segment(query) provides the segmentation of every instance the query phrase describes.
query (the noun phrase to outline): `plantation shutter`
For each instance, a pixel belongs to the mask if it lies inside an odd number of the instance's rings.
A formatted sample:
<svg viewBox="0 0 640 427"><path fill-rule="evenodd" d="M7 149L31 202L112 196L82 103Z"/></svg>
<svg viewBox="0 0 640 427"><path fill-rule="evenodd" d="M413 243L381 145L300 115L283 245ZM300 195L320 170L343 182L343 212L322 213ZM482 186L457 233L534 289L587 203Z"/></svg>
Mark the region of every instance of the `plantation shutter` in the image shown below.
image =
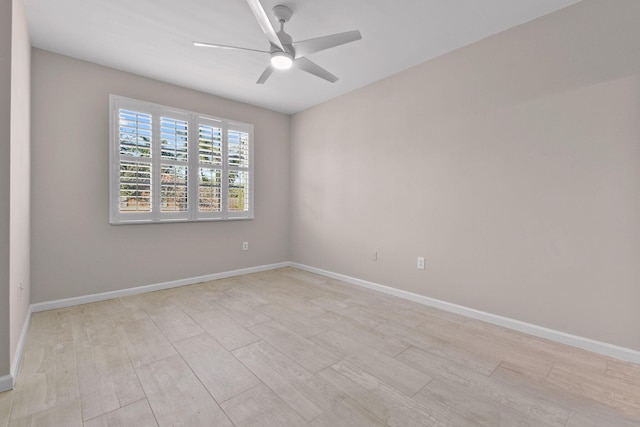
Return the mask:
<svg viewBox="0 0 640 427"><path fill-rule="evenodd" d="M183 218L185 213L189 211L189 198L188 194L189 174L189 151L188 147L189 137L189 119L188 115L175 112L165 113L159 119L160 125L160 175L159 179L160 187L159 211L161 216L167 218L176 217Z"/></svg>
<svg viewBox="0 0 640 427"><path fill-rule="evenodd" d="M234 123L229 123L227 131L226 145L227 149L227 160L226 164L227 168L227 207L229 217L248 217L253 209L252 205L253 201L252 195L253 189L252 175L250 165L252 164L251 129L245 125Z"/></svg>
<svg viewBox="0 0 640 427"><path fill-rule="evenodd" d="M154 185L153 184L153 116L151 111L131 106L126 103L119 103L113 106L114 127L112 139L114 143L110 155L112 159L111 166L111 174L116 177L116 184L111 196L112 200L109 216L125 218L134 221L144 221L152 218Z"/></svg>
<svg viewBox="0 0 640 427"><path fill-rule="evenodd" d="M198 124L198 146L199 150L198 169L198 216L202 218L218 218L222 217L223 208L222 201L223 161L223 124L219 121L203 117L199 117Z"/></svg>
<svg viewBox="0 0 640 427"><path fill-rule="evenodd" d="M247 219L253 218L253 126L250 125L163 106L111 95L110 100L110 224L145 222Z"/></svg>

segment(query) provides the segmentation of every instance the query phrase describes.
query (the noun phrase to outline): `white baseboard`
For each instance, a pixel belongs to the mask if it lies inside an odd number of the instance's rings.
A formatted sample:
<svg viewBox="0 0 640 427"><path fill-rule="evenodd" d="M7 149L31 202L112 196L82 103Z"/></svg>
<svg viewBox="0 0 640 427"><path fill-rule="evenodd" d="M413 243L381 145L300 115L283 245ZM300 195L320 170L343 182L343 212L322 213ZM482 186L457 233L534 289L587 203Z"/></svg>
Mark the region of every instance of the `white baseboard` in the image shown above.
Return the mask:
<svg viewBox="0 0 640 427"><path fill-rule="evenodd" d="M33 304L30 306L29 320L32 313L84 304L198 283L287 267L293 267L408 300L497 325L521 332L572 346L633 363L640 363L640 351L635 350L574 335L459 305L379 284L302 264L290 262L284 262L275 264L266 265L213 274L108 292ZM15 359L16 363L12 367L11 374L17 374L22 354L22 348L29 322L27 321L22 333ZM0 377L0 392L6 383L10 384L9 389L13 387L13 376Z"/></svg>
<svg viewBox="0 0 640 427"><path fill-rule="evenodd" d="M9 390L13 389L14 385L14 377L11 375L0 376L0 392L8 391Z"/></svg>
<svg viewBox="0 0 640 427"><path fill-rule="evenodd" d="M107 300L122 297L155 291L178 287L208 281L221 279L265 271L291 266L290 262L279 263L247 268L201 276L154 284L120 290L88 295L32 304L31 309L32 313L68 307Z"/></svg>
<svg viewBox="0 0 640 427"><path fill-rule="evenodd" d="M31 321L32 306L30 306L26 315L26 319L25 319L21 333L13 359L11 365L10 375L11 375L13 380L12 385L12 389L15 384L19 371L21 365L23 353L27 335Z"/></svg>
<svg viewBox="0 0 640 427"><path fill-rule="evenodd" d="M22 360L22 357L27 334L30 324L32 311L30 306L26 316L13 358L10 369L10 374L0 377L0 392L8 391L14 388Z"/></svg>
<svg viewBox="0 0 640 427"><path fill-rule="evenodd" d="M290 263L292 267L321 275L412 301L425 305L504 327L531 335L547 339L629 362L640 363L640 351L635 350L586 338L501 316L481 311L406 291L344 275L297 263Z"/></svg>

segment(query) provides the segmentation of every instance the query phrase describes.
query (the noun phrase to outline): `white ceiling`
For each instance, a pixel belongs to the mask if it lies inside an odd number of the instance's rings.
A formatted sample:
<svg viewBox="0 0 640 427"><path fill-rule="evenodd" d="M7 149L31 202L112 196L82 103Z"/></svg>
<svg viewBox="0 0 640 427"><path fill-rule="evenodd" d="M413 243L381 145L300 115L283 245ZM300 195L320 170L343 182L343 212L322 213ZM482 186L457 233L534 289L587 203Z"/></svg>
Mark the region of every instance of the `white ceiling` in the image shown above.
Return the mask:
<svg viewBox="0 0 640 427"><path fill-rule="evenodd" d="M32 44L36 47L201 91L291 114L300 111L494 34L575 3L579 0L260 0L276 27L271 8L277 4L285 4L295 12L285 29L297 41L357 29L362 32L362 40L310 55L310 59L340 78L333 84L296 69L274 73L264 85L254 84L268 63L268 55L252 52L192 47L193 40L267 50L269 45L245 0L25 0Z"/></svg>

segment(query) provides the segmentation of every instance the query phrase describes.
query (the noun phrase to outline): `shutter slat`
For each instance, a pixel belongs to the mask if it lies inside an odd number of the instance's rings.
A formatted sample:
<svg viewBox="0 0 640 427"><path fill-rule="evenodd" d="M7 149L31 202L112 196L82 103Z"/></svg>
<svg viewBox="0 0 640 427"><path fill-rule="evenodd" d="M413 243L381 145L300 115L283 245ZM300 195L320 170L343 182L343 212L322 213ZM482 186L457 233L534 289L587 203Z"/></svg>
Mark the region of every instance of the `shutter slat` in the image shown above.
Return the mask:
<svg viewBox="0 0 640 427"><path fill-rule="evenodd" d="M199 168L198 201L198 210L201 212L221 212L222 208L221 201L221 181L222 171L219 169Z"/></svg>
<svg viewBox="0 0 640 427"><path fill-rule="evenodd" d="M119 182L119 208L120 212L151 212L151 194L152 182L151 177L152 167L150 163L120 161Z"/></svg>

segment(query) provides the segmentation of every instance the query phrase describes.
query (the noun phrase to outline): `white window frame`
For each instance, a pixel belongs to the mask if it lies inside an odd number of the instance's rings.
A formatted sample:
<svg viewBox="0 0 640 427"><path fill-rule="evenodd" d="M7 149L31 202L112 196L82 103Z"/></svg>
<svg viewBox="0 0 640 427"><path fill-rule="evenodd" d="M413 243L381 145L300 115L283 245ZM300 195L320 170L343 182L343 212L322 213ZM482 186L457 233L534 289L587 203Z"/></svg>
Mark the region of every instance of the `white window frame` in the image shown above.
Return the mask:
<svg viewBox="0 0 640 427"><path fill-rule="evenodd" d="M110 123L109 146L109 220L112 225L175 222L188 222L234 220L246 220L254 218L253 125L236 121L170 107L111 94L109 98ZM120 155L120 130L119 109L123 109L152 115L152 125L151 158L136 158L136 160L150 164L152 168L151 179L151 212L120 212L120 162L127 159L125 155ZM186 212L160 212L160 202L161 164L183 164L188 167L187 186L188 201ZM161 159L160 117L168 117L186 121L188 125L187 162ZM222 170L221 179L221 210L217 212L199 212L199 175L200 167ZM222 162L218 165L201 163L199 152L199 128L201 124L209 125L218 124L222 131ZM247 172L248 176L248 209L241 211L228 211L229 171ZM229 144L228 136L230 131L237 131L248 134L248 168L229 164Z"/></svg>

